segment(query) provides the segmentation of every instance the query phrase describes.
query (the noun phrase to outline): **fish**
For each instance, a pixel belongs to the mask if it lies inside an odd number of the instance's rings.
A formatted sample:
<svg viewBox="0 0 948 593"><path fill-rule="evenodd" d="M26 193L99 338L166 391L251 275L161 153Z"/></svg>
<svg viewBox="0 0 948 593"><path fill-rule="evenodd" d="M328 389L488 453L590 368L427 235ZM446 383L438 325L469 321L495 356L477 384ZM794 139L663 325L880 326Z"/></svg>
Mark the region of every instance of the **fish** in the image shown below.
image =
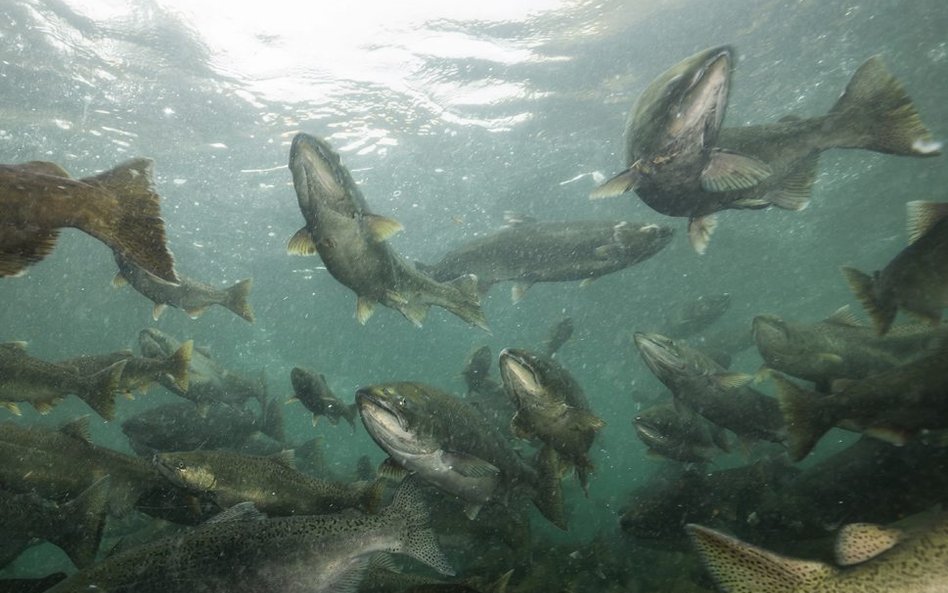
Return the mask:
<svg viewBox="0 0 948 593"><path fill-rule="evenodd" d="M541 472L526 463L499 432L486 419L460 399L429 385L410 382L393 382L362 387L355 393L362 423L371 437L396 465L462 501L467 516L474 519L486 503L506 499L515 489L525 491L541 513L556 526L565 529L566 521L561 489L555 471ZM541 482L540 475L551 478Z"/></svg>
<svg viewBox="0 0 948 593"><path fill-rule="evenodd" d="M196 587L207 593L223 592L290 593L354 592L366 571L371 557L378 552L404 554L446 575L453 575L454 571L439 548L436 534L430 529L428 508L415 484L409 479L398 490L392 503L376 516L350 512L338 514L264 518L250 506L248 510L244 505L183 535L168 537L114 554L91 567L75 574L50 589L49 593L85 592L93 588L112 592L165 593L193 593Z"/></svg>
<svg viewBox="0 0 948 593"><path fill-rule="evenodd" d="M55 572L44 577L30 578L10 578L0 579L0 593L43 593L57 583L63 580L68 576L63 572Z"/></svg>
<svg viewBox="0 0 948 593"><path fill-rule="evenodd" d="M924 431L948 428L948 364L948 339L944 341L925 356L899 366L870 375L864 379L854 380L841 379L834 382L830 395L821 395L802 388L778 373L772 373L781 410L786 418L790 456L797 461L806 457L825 433L835 426L857 431L901 446Z"/></svg>
<svg viewBox="0 0 948 593"><path fill-rule="evenodd" d="M490 376L490 369L493 358L490 346L484 345L473 350L466 360L461 375L467 387L469 394L498 388L499 384Z"/></svg>
<svg viewBox="0 0 948 593"><path fill-rule="evenodd" d="M192 319L199 318L211 305L219 305L226 308L248 322L253 323L255 318L253 309L248 300L253 283L252 278L246 278L225 289L221 289L180 274L176 283L169 283L157 277L133 263L117 251L114 255L118 271L112 282L113 286L120 287L129 285L154 303L152 317L156 322L168 306L181 309Z"/></svg>
<svg viewBox="0 0 948 593"><path fill-rule="evenodd" d="M296 471L293 450L286 450L271 456L242 455L228 450L163 452L155 455L154 462L159 472L178 487L207 495L224 509L246 501L252 502L255 508L269 516L310 515L328 514L350 508L358 508L370 513L376 512L380 504L384 486L383 482L340 483L313 478Z"/></svg>
<svg viewBox="0 0 948 593"><path fill-rule="evenodd" d="M516 412L510 423L512 432L521 439L537 438L556 453L559 459L573 465L578 481L588 497L588 478L594 467L588 454L598 430L605 426L605 422L591 411L586 397L581 387L566 369L552 359L536 355L523 349L506 348L500 353L499 363L503 385L508 396L514 403Z"/></svg>
<svg viewBox="0 0 948 593"><path fill-rule="evenodd" d="M489 345L484 345L474 350L468 357L460 375L468 388L463 398L466 403L476 410L495 428L501 431L502 435L512 437L509 432L509 422L516 411L511 401L507 396L501 383L493 378L489 373L493 358Z"/></svg>
<svg viewBox="0 0 948 593"><path fill-rule="evenodd" d="M18 543L24 550L34 539L48 541L63 550L77 568L83 568L91 565L96 557L105 524L109 489L109 477L102 477L76 497L61 505L42 498L32 492L16 493L0 488L0 533L5 541L5 546Z"/></svg>
<svg viewBox="0 0 948 593"><path fill-rule="evenodd" d="M948 336L948 330L933 329L924 324L902 325L883 336L878 336L874 329L863 324L854 316L848 306L842 306L822 321L811 323L787 321L775 315L759 315L753 318L752 327L754 339L766 368L814 383L818 392L828 393L834 380L841 379L863 379L874 373L893 368L923 356Z"/></svg>
<svg viewBox="0 0 948 593"><path fill-rule="evenodd" d="M892 593L943 593L948 579L948 519L943 514L915 533L867 523L852 523L839 530L835 548L838 567L818 561L796 559L779 555L706 527L690 523L686 528L695 549L718 587L725 593L740 593L748 591L766 591L770 593L861 593L873 591Z"/></svg>
<svg viewBox="0 0 948 593"><path fill-rule="evenodd" d="M137 158L121 163L112 169L91 177L75 180L59 165L43 161L0 165L0 277L19 275L49 255L54 248L61 229L68 227L76 228L97 239L164 281L177 283L173 257L166 245L164 224L160 214L160 197L154 190L153 173L154 163L151 159Z"/></svg>
<svg viewBox="0 0 948 593"><path fill-rule="evenodd" d="M907 204L910 243L881 270L869 275L850 267L843 267L842 271L852 291L870 316L879 335L888 333L899 309L903 310L935 326L941 322L943 309L948 306L948 203L913 201Z"/></svg>
<svg viewBox="0 0 948 593"><path fill-rule="evenodd" d="M673 233L671 227L650 223L640 223L623 220L536 221L529 219L517 219L498 231L464 243L448 252L436 263L429 265L419 264L420 269L442 281L465 274L476 275L479 294L486 295L493 285L502 282L514 282L511 294L513 302L519 302L534 283L578 281L588 283L602 276L616 272L646 260L658 253L670 243Z"/></svg>
<svg viewBox="0 0 948 593"><path fill-rule="evenodd" d="M252 439L253 435L262 433L273 441L272 453L285 449L282 408L276 400L270 400L259 415L245 408L213 402L207 406L203 417L195 413L193 404L186 402L163 404L131 416L122 422L121 429L128 439L130 446L137 454L151 458L157 452L164 451L240 449Z"/></svg>
<svg viewBox="0 0 948 593"><path fill-rule="evenodd" d="M670 402L647 408L636 415L632 420L636 435L648 448L649 453L661 457L686 463L708 463L713 459L716 449L727 452L729 447L721 430L698 416L679 413Z"/></svg>
<svg viewBox="0 0 948 593"><path fill-rule="evenodd" d="M54 363L30 356L26 351L26 344L22 342L9 342L0 344L0 405L15 414L20 416L19 402L29 402L40 414L46 414L69 394L74 394L106 421L115 418L115 394L120 388L124 368L127 364L127 360L120 360L94 374L82 375L72 367Z"/></svg>
<svg viewBox="0 0 948 593"><path fill-rule="evenodd" d="M341 418L345 419L354 431L357 412L355 403L345 404L337 397L329 386L323 374L318 374L299 367L293 367L290 377L294 392L294 396L286 402L300 401L312 414L312 424L315 426L319 418L324 416L335 426Z"/></svg>
<svg viewBox="0 0 948 593"><path fill-rule="evenodd" d="M300 132L293 139L289 161L300 209L307 224L289 240L288 253L298 255L319 255L331 275L357 295L356 319L362 325L370 318L377 303L395 309L416 326L421 326L431 305L442 307L472 325L488 330L487 320L481 308L474 275L464 274L439 282L420 271L396 252L386 240L403 228L398 222L371 212L361 192L337 154L325 140Z"/></svg>
<svg viewBox="0 0 948 593"><path fill-rule="evenodd" d="M670 316L666 321L660 333L674 339L686 338L701 332L711 325L725 313L730 308L730 294L726 293L702 295L695 299L688 302Z"/></svg>
<svg viewBox="0 0 948 593"><path fill-rule="evenodd" d="M553 326L544 344L543 352L546 357L553 358L565 343L569 341L574 332L574 324L572 318L565 317Z"/></svg>
<svg viewBox="0 0 948 593"><path fill-rule="evenodd" d="M592 198L612 197L633 189L640 199L657 212L670 216L687 218L690 243L697 253L704 253L717 224L715 213L728 209L760 209L772 206L789 210L803 210L809 203L821 152L835 148L854 148L904 156L929 157L940 155L941 144L934 141L907 93L877 55L868 59L855 72L842 95L826 115L806 119L790 116L772 124L726 128L721 126L727 107L733 49L724 46L707 49L679 63L655 79L641 95L628 121L626 132L626 169L594 190Z"/></svg>
<svg viewBox="0 0 948 593"><path fill-rule="evenodd" d="M88 376L96 374L121 361L126 361L117 389L129 395L136 391L145 392L150 386L166 376L181 390L187 391L189 384L189 370L194 342L190 340L185 342L169 356L158 358L137 357L129 350L99 355L84 355L60 361L56 364L74 369L80 375Z"/></svg>
<svg viewBox="0 0 948 593"><path fill-rule="evenodd" d="M161 384L170 391L197 404L203 413L211 401L237 405L243 405L248 399L255 399L264 407L267 401L266 385L262 377L256 381L236 372L226 368L211 358L208 351L196 346L192 353L188 387L185 391L167 376L160 378ZM179 349L182 343L172 336L154 328L145 328L139 332L139 348L145 357L167 357Z"/></svg>
<svg viewBox="0 0 948 593"><path fill-rule="evenodd" d="M694 411L718 426L732 431L743 441L755 441L759 440L782 443L786 440L786 430L778 401L747 386L750 376L730 372L701 351L686 344L655 333L635 332L634 338L635 343L645 363L655 376L672 391L676 404Z"/></svg>

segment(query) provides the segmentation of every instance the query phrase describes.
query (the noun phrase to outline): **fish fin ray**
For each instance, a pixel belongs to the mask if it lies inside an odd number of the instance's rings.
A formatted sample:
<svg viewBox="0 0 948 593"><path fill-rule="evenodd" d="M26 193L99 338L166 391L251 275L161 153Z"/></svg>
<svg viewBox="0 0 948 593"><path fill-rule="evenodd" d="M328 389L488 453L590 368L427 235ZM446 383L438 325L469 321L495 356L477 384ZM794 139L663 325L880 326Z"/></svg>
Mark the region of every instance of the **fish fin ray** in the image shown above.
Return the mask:
<svg viewBox="0 0 948 593"><path fill-rule="evenodd" d="M909 245L913 243L926 233L942 219L948 218L948 203L943 203L917 200L906 203L907 215L907 225L908 238Z"/></svg>
<svg viewBox="0 0 948 593"><path fill-rule="evenodd" d="M818 171L819 154L816 153L800 160L794 168L781 180L779 184L764 195L764 199L775 206L785 210L800 211L805 209L809 206L812 195L812 187L816 179Z"/></svg>
<svg viewBox="0 0 948 593"><path fill-rule="evenodd" d="M816 394L809 392L777 373L773 373L771 378L775 381L778 402L785 419L789 442L788 446L792 460L798 461L806 457L820 439L835 423L831 416L823 411L819 398Z"/></svg>
<svg viewBox="0 0 948 593"><path fill-rule="evenodd" d="M702 189L709 192L723 192L743 190L754 187L772 174L771 168L765 163L755 158L724 149L716 148L711 150L709 161L702 172L700 178Z"/></svg>
<svg viewBox="0 0 948 593"><path fill-rule="evenodd" d="M597 187L590 193L589 198L593 200L616 197L629 191L634 191L640 182L641 176L638 170L633 166L620 173Z"/></svg>
<svg viewBox="0 0 948 593"><path fill-rule="evenodd" d="M363 219L370 234L375 241L380 242L385 241L404 229L403 225L397 221L393 219L373 214L366 214Z"/></svg>
<svg viewBox="0 0 948 593"><path fill-rule="evenodd" d="M904 533L900 530L867 523L854 523L844 526L839 530L835 546L835 555L837 563L842 566L850 566L865 562L894 547L904 539Z"/></svg>
<svg viewBox="0 0 948 593"><path fill-rule="evenodd" d="M303 227L296 232L289 240L287 246L287 254L301 256L312 256L318 254L317 248L313 238L307 227Z"/></svg>
<svg viewBox="0 0 948 593"><path fill-rule="evenodd" d="M894 303L884 302L877 296L875 278L851 267L842 267L841 270L851 290L863 306L875 325L878 334L882 335L888 332L896 316L897 308Z"/></svg>

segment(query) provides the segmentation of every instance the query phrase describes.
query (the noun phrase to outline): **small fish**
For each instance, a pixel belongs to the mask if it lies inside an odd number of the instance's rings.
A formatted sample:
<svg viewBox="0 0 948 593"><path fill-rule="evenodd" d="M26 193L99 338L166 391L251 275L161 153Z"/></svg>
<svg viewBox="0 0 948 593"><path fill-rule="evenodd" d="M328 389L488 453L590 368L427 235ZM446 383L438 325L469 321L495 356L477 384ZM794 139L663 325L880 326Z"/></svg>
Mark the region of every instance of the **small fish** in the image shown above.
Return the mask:
<svg viewBox="0 0 948 593"><path fill-rule="evenodd" d="M818 561L793 559L770 552L714 530L693 524L687 526L687 531L694 546L711 576L724 593L740 593L754 591L773 593L866 593L871 592L902 593L944 593L948 579L948 520L943 515L918 532L909 534L897 529L862 523L849 524L839 531L835 548L838 568Z"/></svg>
<svg viewBox="0 0 948 593"><path fill-rule="evenodd" d="M934 325L938 325L941 321L943 309L948 306L948 203L914 201L907 204L910 245L905 248L881 270L870 276L853 268L846 267L842 269L850 287L871 317L880 336L888 332L900 308Z"/></svg>
<svg viewBox="0 0 948 593"><path fill-rule="evenodd" d="M712 425L699 416L680 413L669 402L647 408L633 418L633 423L637 436L648 448L650 454L685 463L709 463L715 454L715 448L729 452L729 447L720 429Z"/></svg>
<svg viewBox="0 0 948 593"><path fill-rule="evenodd" d="M341 417L348 422L353 430L355 429L355 420L357 415L356 404L345 404L336 396L327 383L324 375L311 372L305 369L294 367L291 372L291 383L295 394L287 403L299 400L312 414L312 424L316 425L318 418L325 416L335 426Z"/></svg>
<svg viewBox="0 0 948 593"><path fill-rule="evenodd" d="M730 295L726 293L702 295L684 305L668 318L661 333L674 339L685 338L701 332L712 324L724 314L730 308Z"/></svg>
<svg viewBox="0 0 948 593"><path fill-rule="evenodd" d="M74 227L96 238L164 281L174 283L178 280L173 268L173 258L166 246L164 224L160 216L159 196L154 192L152 159L137 158L126 162L98 175L77 180L70 178L66 171L55 163L36 161L13 165L0 165L0 277L23 274L26 268L42 260L53 250L61 228Z"/></svg>
<svg viewBox="0 0 948 593"><path fill-rule="evenodd" d="M554 325L551 329L548 337L544 344L544 354L548 357L553 358L560 349L572 336L574 332L574 324L572 318L566 317Z"/></svg>
<svg viewBox="0 0 948 593"><path fill-rule="evenodd" d="M225 289L219 289L207 284L182 275L178 276L177 283L169 283L160 279L131 262L120 253L115 252L115 260L119 270L112 282L114 286L119 287L128 284L155 304L153 310L153 319L157 321L168 306L182 309L193 319L200 317L211 305L223 306L248 322L254 323L254 313L248 299L253 283L251 278L244 279Z"/></svg>

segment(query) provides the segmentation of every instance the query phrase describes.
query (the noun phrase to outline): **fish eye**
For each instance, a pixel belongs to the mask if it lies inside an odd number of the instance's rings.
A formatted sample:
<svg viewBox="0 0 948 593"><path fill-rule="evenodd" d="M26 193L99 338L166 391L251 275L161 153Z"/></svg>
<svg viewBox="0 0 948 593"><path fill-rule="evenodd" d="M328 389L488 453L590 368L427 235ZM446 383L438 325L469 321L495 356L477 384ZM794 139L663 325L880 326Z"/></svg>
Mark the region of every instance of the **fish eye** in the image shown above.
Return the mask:
<svg viewBox="0 0 948 593"><path fill-rule="evenodd" d="M175 464L175 468L178 470L183 470L186 468L186 464L181 460L178 460Z"/></svg>

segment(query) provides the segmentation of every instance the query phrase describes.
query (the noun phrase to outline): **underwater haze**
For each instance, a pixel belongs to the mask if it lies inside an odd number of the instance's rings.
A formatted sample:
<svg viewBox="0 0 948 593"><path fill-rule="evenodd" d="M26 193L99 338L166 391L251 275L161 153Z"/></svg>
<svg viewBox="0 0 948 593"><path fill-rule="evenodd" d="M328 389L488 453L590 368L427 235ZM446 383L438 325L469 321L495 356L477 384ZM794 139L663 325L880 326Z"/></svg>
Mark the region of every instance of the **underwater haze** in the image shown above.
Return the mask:
<svg viewBox="0 0 948 593"><path fill-rule="evenodd" d="M630 192L610 200L589 200L595 186L627 168L624 136L630 109L652 80L681 60L711 46L731 45L735 59L724 127L775 123L787 116L814 117L827 113L864 60L877 55L908 94L936 142L948 137L948 11L943 1L585 0L346 2L279 0L258 3L172 0L6 0L0 4L0 162L52 161L80 179L135 157L152 158L167 239L178 273L223 288L252 277L253 324L218 306L195 319L172 307L153 321L152 302L128 286L112 287L116 267L110 248L76 229L64 230L54 251L19 277L0 278L0 342L25 341L29 355L50 361L127 349L139 353L138 332L148 326L194 344L219 364L265 384L267 396L282 402L294 395L289 373L296 366L322 373L338 398L350 404L361 386L396 381L424 382L461 397L468 390L461 373L470 352L486 343L493 351L492 375L500 382L496 356L505 348L540 349L554 324L569 316L576 330L554 358L580 383L593 413L605 422L588 452L593 465L587 498L569 468L562 480L569 531L558 530L529 505L519 510L531 521L530 542L510 549L507 567L465 558L458 552L481 545L435 528L460 576L491 581L513 568L509 591L718 591L685 537L670 545L651 545L619 525L639 490L672 471L714 472L780 457L779 444L760 445L729 435L731 447L706 465L655 458L637 437L632 419L666 391L643 361L632 337L636 331L661 331L682 307L704 295L730 294L730 307L708 332L740 334L762 313L811 324L848 304L865 325L872 325L838 269L879 270L906 246L906 201L948 201L948 166L943 157L913 158L859 150L832 150L822 153L809 207L799 212L776 209L723 211L705 255L695 253L688 241L687 219L662 216ZM448 251L501 229L509 212L543 221L606 219L668 225L675 230L669 246L644 261L589 282L539 282L513 303L510 282L499 283L481 300L490 333L434 307L420 328L382 305L363 326L355 319L356 296L331 275L320 258L287 255L287 242L304 224L288 164L292 138L301 132L325 139L339 155L374 213L397 220L405 227L388 244L408 261L435 262ZM283 405L287 444L318 438L327 467L337 476L350 476L364 454L377 466L387 457L360 423L314 423L302 403ZM181 399L156 385L131 401L119 397L116 419L88 418L94 443L133 454L120 424L137 413ZM0 571L1 577L36 577L76 568L57 547L35 546ZM68 398L44 416L25 404L19 417L0 408L0 421L52 428L91 412L79 398ZM833 429L819 444L799 468L811 467L855 442L859 434ZM753 374L764 364L755 347L733 351L729 371ZM829 546L808 536L804 544L783 546L781 553L824 560ZM725 515L724 530L760 511L723 505L705 516ZM864 518L841 511L825 526L828 539L841 524ZM773 398L775 383L763 380L752 387ZM562 558L557 571L543 564L544 556ZM900 489L929 478L927 473L902 481ZM535 450L524 441L515 447L526 457ZM779 536L755 540L768 549Z"/></svg>

